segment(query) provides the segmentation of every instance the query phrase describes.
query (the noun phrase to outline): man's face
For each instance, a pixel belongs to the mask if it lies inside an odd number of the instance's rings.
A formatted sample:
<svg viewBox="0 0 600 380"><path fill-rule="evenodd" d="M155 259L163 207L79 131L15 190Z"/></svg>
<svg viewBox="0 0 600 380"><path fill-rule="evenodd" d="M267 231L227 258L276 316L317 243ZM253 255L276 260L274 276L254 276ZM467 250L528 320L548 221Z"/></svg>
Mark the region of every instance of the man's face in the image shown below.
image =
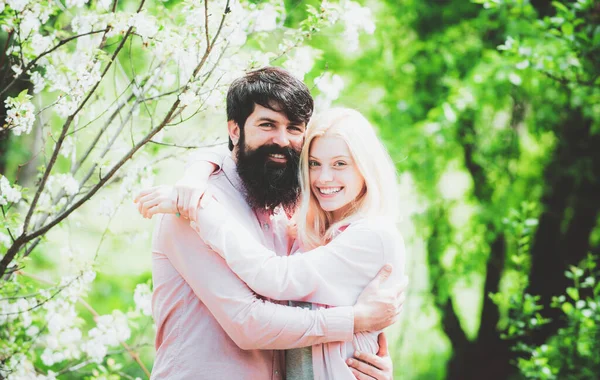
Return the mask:
<svg viewBox="0 0 600 380"><path fill-rule="evenodd" d="M255 150L262 146L274 145L283 148L289 148L299 152L302 148L306 126L304 123L300 124L296 124L289 121L285 114L256 104L254 111L247 119L245 123L243 133L244 147L237 146L250 151ZM268 157L273 163L286 164L286 159L274 154Z"/></svg>
<svg viewBox="0 0 600 380"><path fill-rule="evenodd" d="M286 209L291 210L295 207L299 193L299 180L298 176L299 158L304 139L305 124L296 124L289 121L285 114L260 106L256 105L253 113L247 118L243 130L229 129L236 146L234 150L237 161L237 171L245 186L247 200L252 207L272 209L279 204L283 205Z"/></svg>

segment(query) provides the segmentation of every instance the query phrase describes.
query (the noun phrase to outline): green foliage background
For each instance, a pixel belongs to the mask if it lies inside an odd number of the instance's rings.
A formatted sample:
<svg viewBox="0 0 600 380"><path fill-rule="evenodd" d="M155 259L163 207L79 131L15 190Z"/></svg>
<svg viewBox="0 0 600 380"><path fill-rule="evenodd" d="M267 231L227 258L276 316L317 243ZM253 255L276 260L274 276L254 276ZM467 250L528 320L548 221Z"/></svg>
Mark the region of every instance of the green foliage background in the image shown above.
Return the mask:
<svg viewBox="0 0 600 380"><path fill-rule="evenodd" d="M337 104L352 107L364 113L378 128L396 162L403 186L406 218L399 227L407 239L411 288L403 320L389 332L397 379L443 379L521 378L596 379L600 371L600 311L597 260L600 249L600 2L592 0L554 2L518 0L431 1L366 0L376 19L375 35L362 37L360 50L352 53L330 43L331 32L316 31L310 43L325 52L306 81L310 86L325 70L342 76L346 85ZM78 247L84 256L94 254L106 225L112 237L99 248L98 275L88 302L102 314L131 307L134 285L151 279L149 240L152 224L140 218L126 199L121 210L111 222L81 217L68 225L77 238L69 243ZM51 234L42 254L35 255L27 268L34 273L59 273L62 265L55 254L65 242L60 231ZM2 164L10 174L28 157L30 140L3 141ZM319 1L287 0L290 26L305 18L305 5L319 6ZM157 165L158 182L173 183L181 173L181 163L167 162ZM145 363L152 365L152 328L138 338ZM134 376L142 374L132 361L121 370ZM100 200L84 206L83 215L92 215Z"/></svg>

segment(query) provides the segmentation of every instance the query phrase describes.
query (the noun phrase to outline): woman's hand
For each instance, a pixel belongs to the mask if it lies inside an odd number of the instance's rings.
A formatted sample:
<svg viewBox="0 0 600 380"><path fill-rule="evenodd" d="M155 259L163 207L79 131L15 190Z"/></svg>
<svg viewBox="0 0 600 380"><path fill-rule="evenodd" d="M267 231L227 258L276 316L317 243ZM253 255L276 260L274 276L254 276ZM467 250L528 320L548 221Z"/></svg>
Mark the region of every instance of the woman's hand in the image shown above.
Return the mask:
<svg viewBox="0 0 600 380"><path fill-rule="evenodd" d="M377 355L357 351L354 358L347 359L347 364L357 380L370 380L374 379L379 380L389 380L393 379L393 364L388 351L387 340L384 333L380 333L378 337L379 350Z"/></svg>
<svg viewBox="0 0 600 380"><path fill-rule="evenodd" d="M166 186L157 186L141 191L133 201L138 204L138 210L144 218L152 218L152 216L159 213L172 214L178 214L191 220L196 220L197 210L200 200L204 194L206 189L206 184L191 186L186 185Z"/></svg>

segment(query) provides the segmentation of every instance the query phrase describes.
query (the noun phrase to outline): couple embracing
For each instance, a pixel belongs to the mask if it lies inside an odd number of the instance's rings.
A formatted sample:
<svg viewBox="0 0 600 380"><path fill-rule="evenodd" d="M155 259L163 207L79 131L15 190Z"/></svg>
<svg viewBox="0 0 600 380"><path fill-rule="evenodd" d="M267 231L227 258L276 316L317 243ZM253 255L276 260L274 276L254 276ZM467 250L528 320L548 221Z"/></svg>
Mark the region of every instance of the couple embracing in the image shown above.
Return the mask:
<svg viewBox="0 0 600 380"><path fill-rule="evenodd" d="M394 225L398 208L396 167L368 121L357 111L336 107L313 116L313 100L306 85L283 69L270 67L252 71L232 83L227 94L227 111L230 152L209 151L199 155L177 186L161 186L142 191L135 199L144 218L160 214L153 238L153 315L156 325L156 356L152 379L285 379L289 380L352 379L392 379L392 364L382 329L396 322L405 297L404 244Z"/></svg>

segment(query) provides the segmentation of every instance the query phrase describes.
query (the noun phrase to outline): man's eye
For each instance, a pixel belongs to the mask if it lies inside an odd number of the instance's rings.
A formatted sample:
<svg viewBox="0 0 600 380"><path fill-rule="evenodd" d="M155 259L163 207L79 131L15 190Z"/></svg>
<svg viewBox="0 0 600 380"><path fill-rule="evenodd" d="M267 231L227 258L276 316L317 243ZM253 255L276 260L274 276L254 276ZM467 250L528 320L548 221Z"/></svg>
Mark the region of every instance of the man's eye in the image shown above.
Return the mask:
<svg viewBox="0 0 600 380"><path fill-rule="evenodd" d="M274 127L274 124L272 123L264 123L260 124L260 127L264 127L269 128Z"/></svg>
<svg viewBox="0 0 600 380"><path fill-rule="evenodd" d="M300 127L292 126L287 129L290 129L291 131L298 132L302 133L303 131Z"/></svg>

